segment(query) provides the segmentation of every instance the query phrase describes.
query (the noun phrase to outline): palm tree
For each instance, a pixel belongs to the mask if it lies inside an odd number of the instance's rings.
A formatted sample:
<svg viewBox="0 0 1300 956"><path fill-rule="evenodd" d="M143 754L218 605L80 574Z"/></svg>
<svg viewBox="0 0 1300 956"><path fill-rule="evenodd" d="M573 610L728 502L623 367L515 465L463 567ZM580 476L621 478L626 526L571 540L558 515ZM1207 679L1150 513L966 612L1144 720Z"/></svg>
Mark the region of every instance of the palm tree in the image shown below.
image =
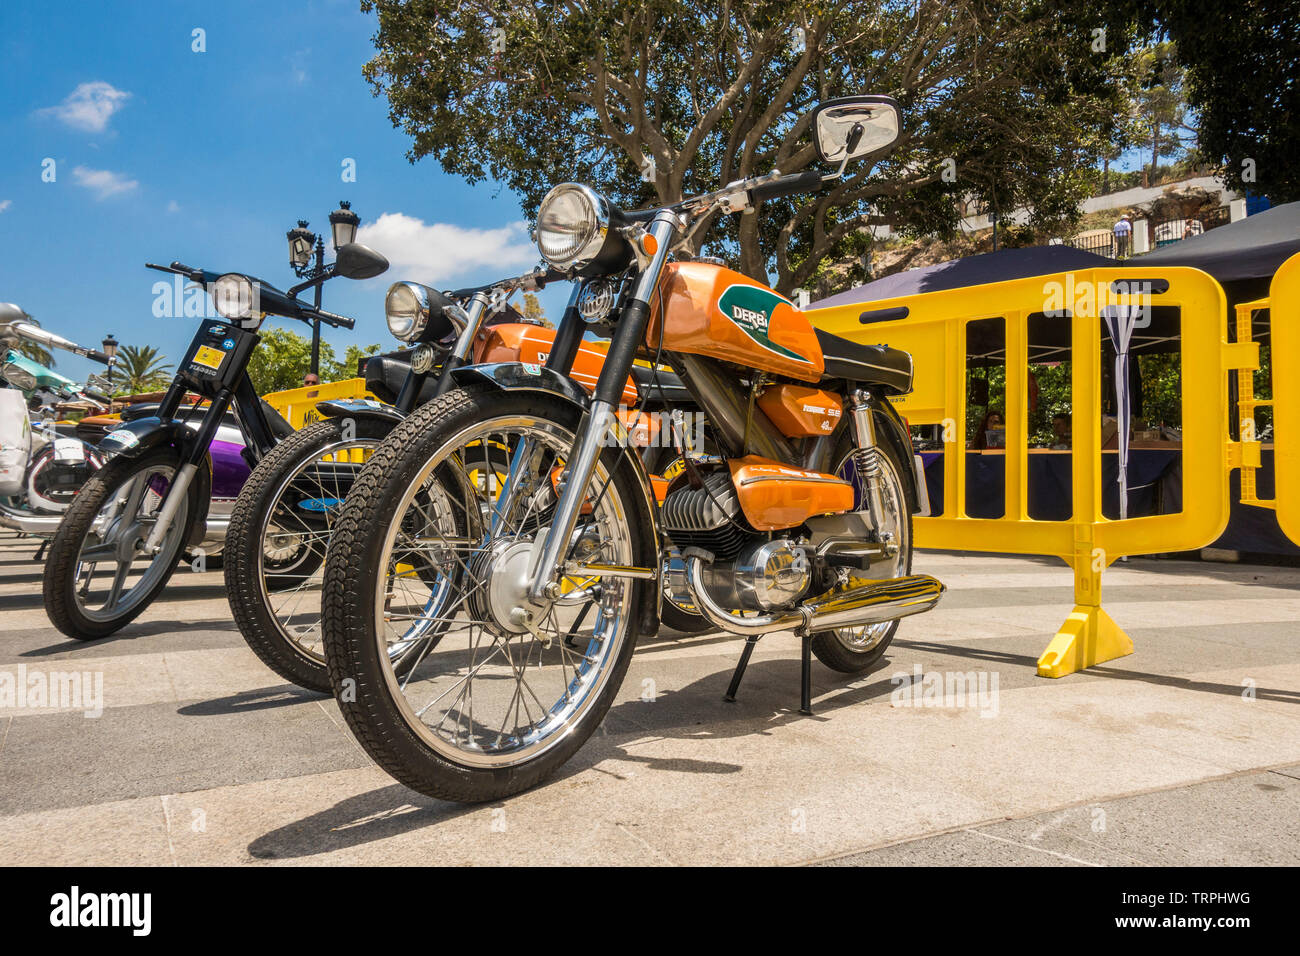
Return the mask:
<svg viewBox="0 0 1300 956"><path fill-rule="evenodd" d="M164 386L170 378L171 365L161 361L162 355L156 347L146 345L141 347L125 346L119 349L114 370L114 379L121 375L121 380L114 389L114 394L131 394L152 391Z"/></svg>

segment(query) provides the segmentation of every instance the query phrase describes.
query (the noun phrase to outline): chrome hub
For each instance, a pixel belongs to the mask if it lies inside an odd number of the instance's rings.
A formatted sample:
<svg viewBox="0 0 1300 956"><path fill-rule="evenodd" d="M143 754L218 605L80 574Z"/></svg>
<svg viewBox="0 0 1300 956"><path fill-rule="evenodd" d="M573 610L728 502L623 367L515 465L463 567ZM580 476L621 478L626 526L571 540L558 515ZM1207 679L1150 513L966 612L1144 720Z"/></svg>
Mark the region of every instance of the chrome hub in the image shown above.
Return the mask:
<svg viewBox="0 0 1300 956"><path fill-rule="evenodd" d="M475 557L472 564L475 580L482 582L471 596L469 603L475 618L504 634L536 633L539 625L549 611L548 605L530 600L528 595L533 544L532 539L504 538L494 542Z"/></svg>

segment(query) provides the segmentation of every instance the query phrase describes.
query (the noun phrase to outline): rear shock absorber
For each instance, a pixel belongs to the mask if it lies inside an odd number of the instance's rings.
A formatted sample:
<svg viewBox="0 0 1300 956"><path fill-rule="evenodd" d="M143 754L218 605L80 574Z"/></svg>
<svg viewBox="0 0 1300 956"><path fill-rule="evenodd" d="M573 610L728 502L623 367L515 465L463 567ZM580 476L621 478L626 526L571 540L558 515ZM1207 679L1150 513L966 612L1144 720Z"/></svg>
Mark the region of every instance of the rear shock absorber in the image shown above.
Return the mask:
<svg viewBox="0 0 1300 956"><path fill-rule="evenodd" d="M872 524L881 542L888 545L893 543L893 535L885 529L884 505L882 495L883 468L880 459L882 453L878 445L873 411L875 399L867 390L857 389L849 395L856 446L853 457L858 476L861 482Z"/></svg>

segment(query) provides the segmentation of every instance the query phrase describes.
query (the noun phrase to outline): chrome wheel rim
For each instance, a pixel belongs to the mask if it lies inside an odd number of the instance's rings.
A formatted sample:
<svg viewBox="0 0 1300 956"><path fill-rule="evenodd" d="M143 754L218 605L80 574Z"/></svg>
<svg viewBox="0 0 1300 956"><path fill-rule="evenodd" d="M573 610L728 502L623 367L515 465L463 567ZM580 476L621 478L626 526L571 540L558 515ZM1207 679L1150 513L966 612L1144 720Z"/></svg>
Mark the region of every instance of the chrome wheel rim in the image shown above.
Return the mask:
<svg viewBox="0 0 1300 956"><path fill-rule="evenodd" d="M182 502L155 556L146 556L140 549L156 523L157 515L177 470L173 466L160 464L130 474L122 484L115 488L92 522L78 554L73 592L79 612L91 621L110 621L134 609L169 571L179 552L181 534L188 520L188 494Z"/></svg>
<svg viewBox="0 0 1300 956"><path fill-rule="evenodd" d="M257 578L260 598L281 636L307 658L323 666L325 661L321 629L321 589L323 578L323 561L306 571L280 570L270 564L278 554L300 554L305 561L313 548L323 552L333 531L346 491L364 465L354 460L378 445L377 439L359 439L332 441L312 451L280 480L258 523ZM293 582L289 587L272 590L267 583L270 575Z"/></svg>
<svg viewBox="0 0 1300 956"><path fill-rule="evenodd" d="M532 540L545 531L541 521L555 502L553 479L573 443L573 433L553 422L527 416L503 416L474 424L445 441L423 465L398 502L381 533L383 576L375 582L374 632L381 647L409 642L410 629L437 624L445 629L436 645L427 641L408 671L400 675L390 662L384 677L405 722L426 745L450 762L476 768L512 766L535 758L563 741L601 695L629 628L633 585L625 579L588 577L561 579L565 594L525 629L512 631L502 589L522 579ZM627 565L633 556L626 505L600 465L592 482L594 509L581 518L574 540L596 561ZM521 445L535 454L531 470L540 476L516 509L493 525L494 509L513 476L488 449L519 451ZM402 557L418 553L440 572L433 578L401 573ZM417 499L434 487L440 489L438 504L449 511L438 516Z"/></svg>

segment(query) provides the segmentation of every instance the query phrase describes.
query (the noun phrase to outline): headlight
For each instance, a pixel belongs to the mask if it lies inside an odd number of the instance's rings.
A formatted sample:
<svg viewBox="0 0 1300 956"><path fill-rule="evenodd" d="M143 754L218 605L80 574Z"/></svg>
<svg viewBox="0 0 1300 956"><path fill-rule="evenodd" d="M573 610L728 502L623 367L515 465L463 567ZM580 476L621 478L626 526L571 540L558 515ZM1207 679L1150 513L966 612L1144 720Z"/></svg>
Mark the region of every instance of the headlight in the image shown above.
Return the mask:
<svg viewBox="0 0 1300 956"><path fill-rule="evenodd" d="M587 186L568 182L554 187L543 200L539 209L536 231L536 240L543 258L556 268L582 267L597 257L603 248L609 228L609 203Z"/></svg>
<svg viewBox="0 0 1300 956"><path fill-rule="evenodd" d="M430 306L429 290L420 284L412 282L399 282L393 284L388 291L385 301L386 320L390 331L396 338L405 341L413 341L421 335L429 318Z"/></svg>
<svg viewBox="0 0 1300 956"><path fill-rule="evenodd" d="M228 274L220 276L208 289L216 311L227 320L239 320L253 317L259 313L256 289L253 282L246 276L239 274Z"/></svg>

